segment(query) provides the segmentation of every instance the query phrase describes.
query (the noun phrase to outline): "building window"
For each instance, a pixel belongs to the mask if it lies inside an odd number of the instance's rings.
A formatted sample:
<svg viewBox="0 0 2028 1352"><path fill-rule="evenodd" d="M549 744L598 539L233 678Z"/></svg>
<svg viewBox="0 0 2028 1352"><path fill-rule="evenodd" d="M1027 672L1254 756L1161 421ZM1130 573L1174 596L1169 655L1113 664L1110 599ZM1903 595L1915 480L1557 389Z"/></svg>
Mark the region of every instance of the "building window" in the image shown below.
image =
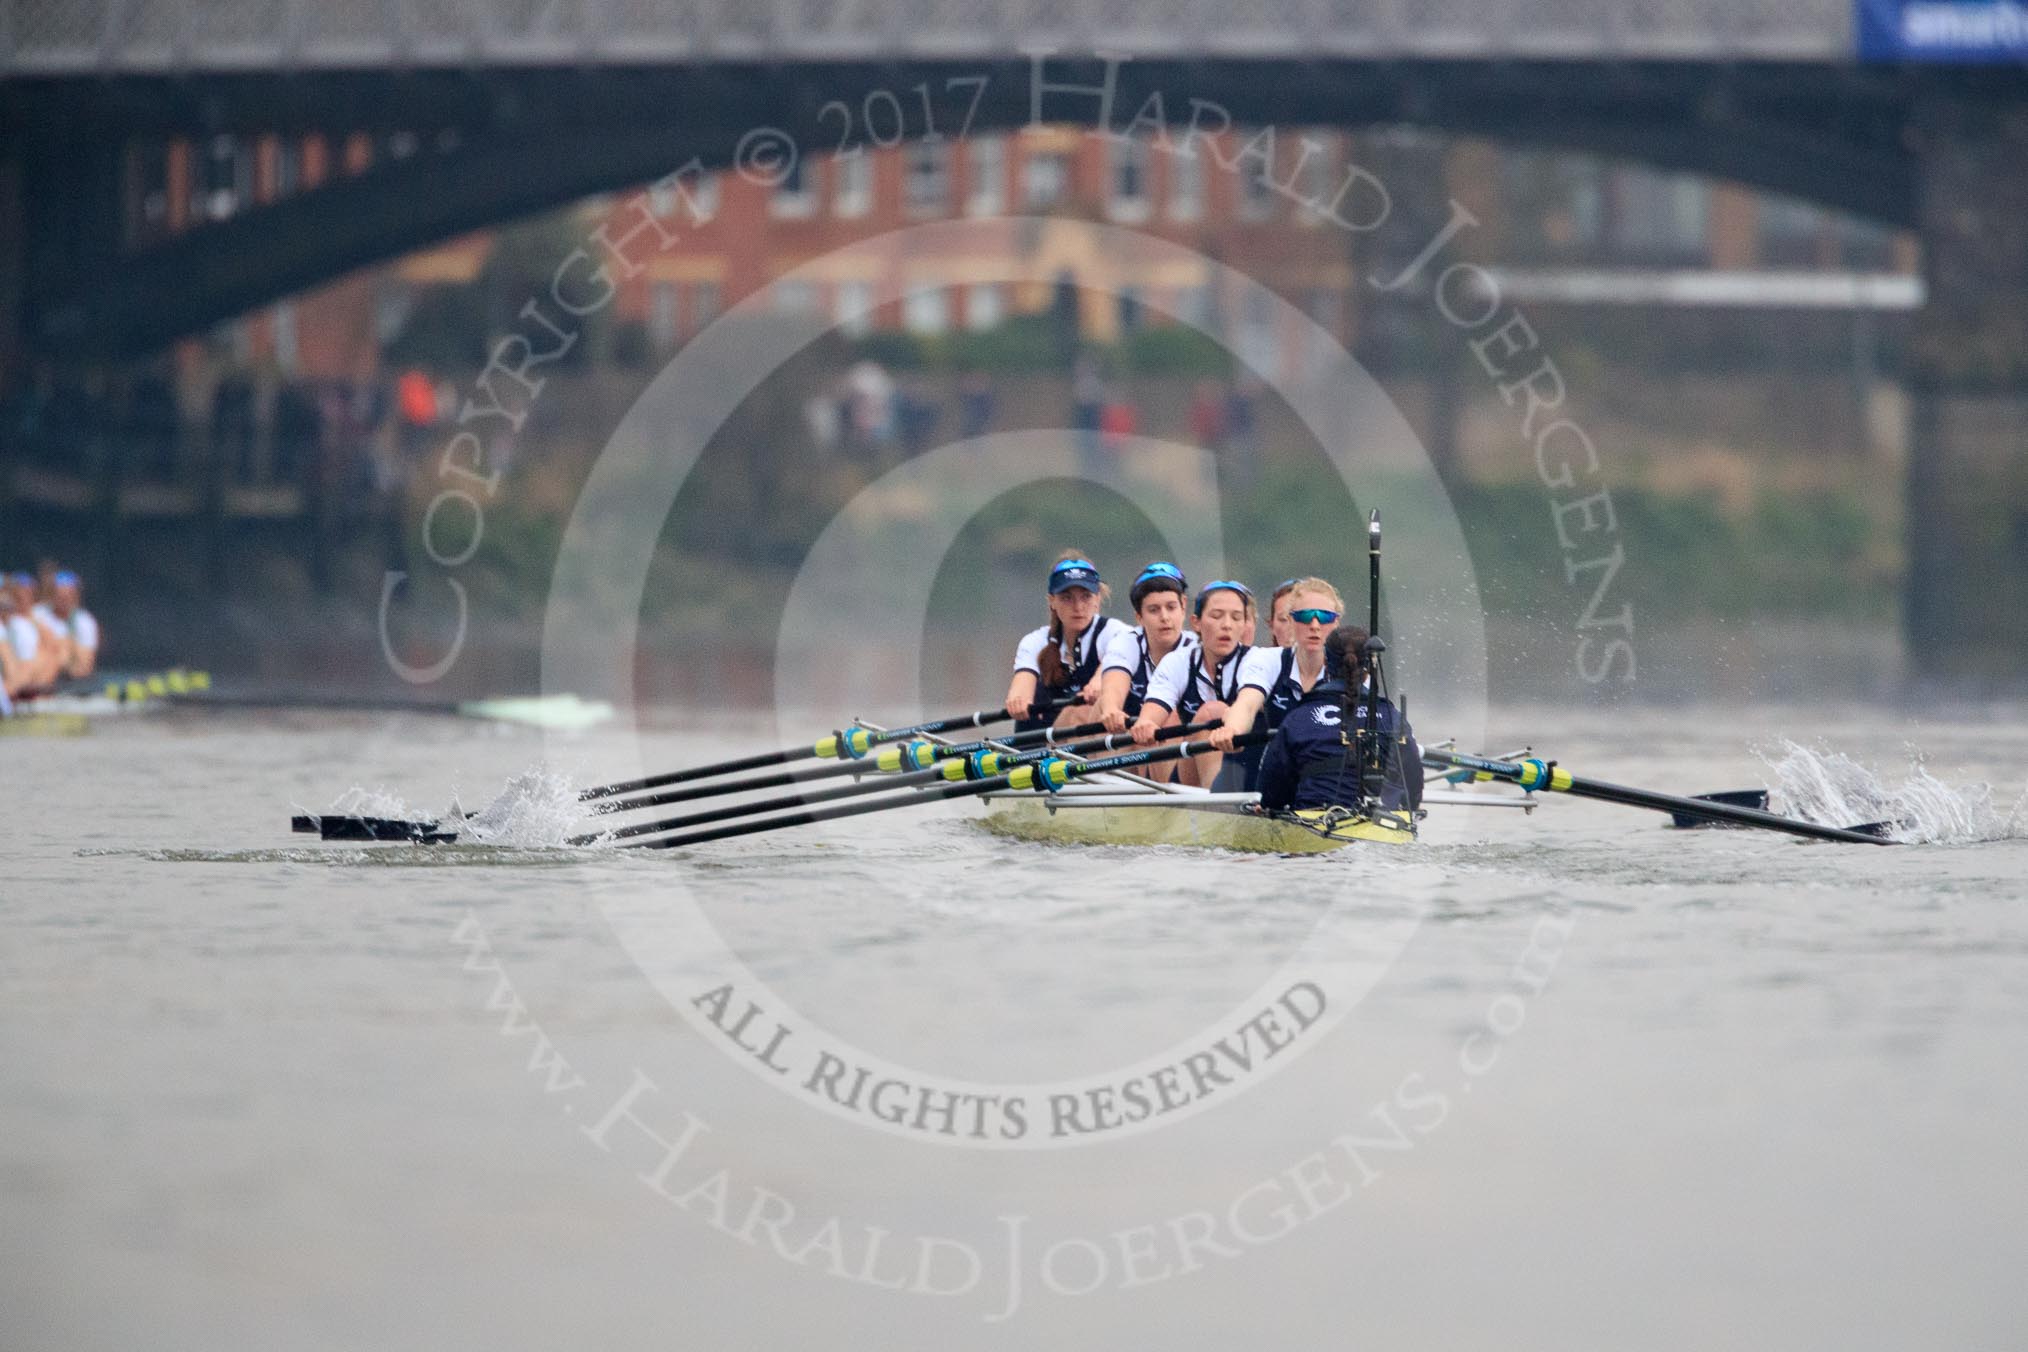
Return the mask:
<svg viewBox="0 0 2028 1352"><path fill-rule="evenodd" d="M918 216L938 216L948 212L950 196L949 141L940 139L935 141L916 141L907 148L905 164L905 201L910 214Z"/></svg>
<svg viewBox="0 0 2028 1352"><path fill-rule="evenodd" d="M838 154L832 161L834 180L834 214L841 218L855 218L869 214L873 202L874 168L871 156L863 149Z"/></svg>
<svg viewBox="0 0 2028 1352"><path fill-rule="evenodd" d="M948 302L944 287L934 284L922 284L911 289L904 295L904 325L910 332L923 335L935 335L947 332L949 325Z"/></svg>
<svg viewBox="0 0 2028 1352"><path fill-rule="evenodd" d="M293 376L297 371L300 360L297 312L293 302L284 301L274 304L271 313L271 324L275 361L283 374Z"/></svg>
<svg viewBox="0 0 2028 1352"><path fill-rule="evenodd" d="M997 326L1004 317L1004 307L1001 289L997 284L983 283L970 286L966 294L966 327L972 330L985 330Z"/></svg>
<svg viewBox="0 0 2028 1352"><path fill-rule="evenodd" d="M710 324L718 315L721 303L719 286L716 282L700 281L692 285L690 300L690 330L693 334L700 331Z"/></svg>
<svg viewBox="0 0 2028 1352"><path fill-rule="evenodd" d="M1299 223L1313 226L1324 222L1323 209L1331 206L1331 197L1337 185L1337 155L1335 151L1335 139L1327 135L1312 135L1301 138L1298 148L1297 180L1293 190L1304 205L1297 213Z"/></svg>
<svg viewBox="0 0 2028 1352"><path fill-rule="evenodd" d="M773 285L773 309L777 314L800 316L816 315L822 312L821 294L817 285L809 281L797 279L779 281Z"/></svg>
<svg viewBox="0 0 2028 1352"><path fill-rule="evenodd" d="M1314 288L1309 291L1306 307L1310 317L1325 333L1335 340L1343 341L1344 298L1342 292L1334 288Z"/></svg>
<svg viewBox="0 0 2028 1352"><path fill-rule="evenodd" d="M1274 373L1280 370L1281 345L1276 320L1276 312L1270 295L1264 288L1252 287L1247 290L1242 303L1239 330L1235 343L1236 351L1245 363L1258 372Z"/></svg>
<svg viewBox="0 0 2028 1352"><path fill-rule="evenodd" d="M676 283L668 281L657 281L651 284L648 323L648 334L655 349L666 351L675 346L678 329L678 299Z"/></svg>
<svg viewBox="0 0 2028 1352"><path fill-rule="evenodd" d="M299 191L302 185L302 143L300 139L285 135L278 138L276 147L274 193L276 199L288 197Z"/></svg>
<svg viewBox="0 0 2028 1352"><path fill-rule="evenodd" d="M1615 227L1613 241L1616 253L1631 261L1704 262L1708 257L1708 193L1704 182L1690 177L1629 168L1619 173L1614 184Z"/></svg>
<svg viewBox="0 0 2028 1352"><path fill-rule="evenodd" d="M843 332L854 337L862 336L871 331L875 307L874 288L870 283L863 281L849 281L838 284L834 290L834 319Z"/></svg>
<svg viewBox="0 0 2028 1352"><path fill-rule="evenodd" d="M770 199L770 212L774 217L794 219L807 218L815 214L816 198L808 161L800 155L788 164L785 176L773 189Z"/></svg>
<svg viewBox="0 0 2028 1352"><path fill-rule="evenodd" d="M1209 331L1213 327L1214 313L1211 287L1203 285L1180 287L1176 299L1176 311L1178 319Z"/></svg>
<svg viewBox="0 0 2028 1352"><path fill-rule="evenodd" d="M199 199L192 214L197 219L219 221L228 219L252 198L253 158L235 136L219 135L211 139L204 157Z"/></svg>
<svg viewBox="0 0 2028 1352"><path fill-rule="evenodd" d="M1120 332L1131 333L1141 326L1144 315L1144 305L1139 287L1123 286L1117 296L1117 320Z"/></svg>
<svg viewBox="0 0 2028 1352"><path fill-rule="evenodd" d="M168 230L169 208L168 148L164 143L151 141L138 144L132 152L134 195L130 220L130 242L141 243L160 238Z"/></svg>
<svg viewBox="0 0 2028 1352"><path fill-rule="evenodd" d="M1026 209L1045 210L1062 204L1068 197L1071 177L1069 157L1061 151L1036 151L1025 156L1023 167L1023 202Z"/></svg>
<svg viewBox="0 0 2028 1352"><path fill-rule="evenodd" d="M1005 138L995 135L978 137L967 143L969 177L966 210L973 215L994 215L1005 209Z"/></svg>
<svg viewBox="0 0 2028 1352"><path fill-rule="evenodd" d="M1149 168L1150 154L1148 144L1139 138L1109 141L1109 214L1115 219L1127 221L1145 221L1149 210Z"/></svg>
<svg viewBox="0 0 2028 1352"><path fill-rule="evenodd" d="M1243 219L1256 222L1265 221L1272 216L1274 207L1273 164L1264 162L1259 154L1247 156L1239 174L1240 190L1239 213Z"/></svg>
<svg viewBox="0 0 2028 1352"><path fill-rule="evenodd" d="M1768 194L1759 199L1757 212L1759 228L1759 256L1764 263L1779 267L1814 266L1820 262L1831 221L1824 210L1802 200Z"/></svg>
<svg viewBox="0 0 2028 1352"><path fill-rule="evenodd" d="M700 224L711 219L717 212L719 204L719 179L716 172L662 179L649 187L649 209L660 218L670 218L681 208L694 224Z"/></svg>
<svg viewBox="0 0 2028 1352"><path fill-rule="evenodd" d="M1171 153L1168 157L1168 216L1176 221L1195 221L1201 218L1204 206L1205 184L1204 158L1201 152L1193 148Z"/></svg>

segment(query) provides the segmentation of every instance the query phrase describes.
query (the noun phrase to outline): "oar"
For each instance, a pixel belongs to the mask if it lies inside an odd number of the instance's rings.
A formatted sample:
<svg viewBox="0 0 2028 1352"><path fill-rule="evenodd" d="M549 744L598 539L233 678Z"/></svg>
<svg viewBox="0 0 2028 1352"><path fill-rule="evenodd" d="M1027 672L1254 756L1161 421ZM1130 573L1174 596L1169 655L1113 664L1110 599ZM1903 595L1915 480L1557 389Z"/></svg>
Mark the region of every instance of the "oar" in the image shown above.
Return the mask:
<svg viewBox="0 0 2028 1352"><path fill-rule="evenodd" d="M841 729L812 744L586 789L579 793L580 800L595 800L631 792L787 764L809 759L859 759L875 745L919 735L936 734L1005 721L1013 717L1002 708L992 708L876 733L860 727ZM1064 706L1065 702L1035 705L1031 716L1048 716Z"/></svg>
<svg viewBox="0 0 2028 1352"><path fill-rule="evenodd" d="M685 769L640 779L587 788L577 794L578 801L595 801L634 791L819 758L839 758L842 763L856 763L876 745L916 736L982 726L1012 717L1004 709L996 708L942 718L909 727L875 732L862 728L841 729L812 745ZM299 814L291 817L292 831L317 834L328 840L444 838L438 821L376 819L368 829L357 816L340 814ZM1066 702L1037 704L1032 713L1047 717L1062 707ZM793 774L765 786L795 781ZM744 788L764 787L761 783L749 782ZM734 792L734 787L709 792ZM658 801L680 801L677 796Z"/></svg>
<svg viewBox="0 0 2028 1352"><path fill-rule="evenodd" d="M1515 762L1492 760L1449 751L1426 749L1422 752L1425 765L1438 770L1467 769L1479 780L1505 780L1532 791L1546 789L1622 805L1678 814L1705 820L1772 830L1813 839L1880 845L1897 843L1858 829L1826 826L1750 807L1679 796L1576 777L1554 763L1531 758Z"/></svg>
<svg viewBox="0 0 2028 1352"><path fill-rule="evenodd" d="M845 775L857 777L875 772L892 773L926 768L945 758L995 746L1026 748L1104 732L1103 722L1092 722L1059 729L1046 728L1000 738L955 745L924 740L910 741L898 746L888 746L861 759L664 791L639 797L601 801L591 810L596 814L614 813L809 782Z"/></svg>
<svg viewBox="0 0 2028 1352"><path fill-rule="evenodd" d="M868 782L744 803L624 827L612 831L571 837L566 844L587 845L606 838L625 839L801 806L881 793L892 789L936 782L974 780L1003 773L1018 765L1031 764L1056 755L1082 757L1132 744L1130 733L1111 734L1063 747L1010 755L984 746L935 748L943 758L925 768ZM1171 740L1206 730L1208 723L1166 727L1155 734L1158 739Z"/></svg>
<svg viewBox="0 0 2028 1352"><path fill-rule="evenodd" d="M1006 789L1051 792L1083 776L1174 760L1217 750L1209 740L1177 743L1083 762L1068 761L1049 756L976 781L937 785L759 821L747 821L648 840L632 841L620 848L669 849L866 814L920 803L970 797ZM1272 734L1260 729L1233 739L1235 749L1261 742Z"/></svg>

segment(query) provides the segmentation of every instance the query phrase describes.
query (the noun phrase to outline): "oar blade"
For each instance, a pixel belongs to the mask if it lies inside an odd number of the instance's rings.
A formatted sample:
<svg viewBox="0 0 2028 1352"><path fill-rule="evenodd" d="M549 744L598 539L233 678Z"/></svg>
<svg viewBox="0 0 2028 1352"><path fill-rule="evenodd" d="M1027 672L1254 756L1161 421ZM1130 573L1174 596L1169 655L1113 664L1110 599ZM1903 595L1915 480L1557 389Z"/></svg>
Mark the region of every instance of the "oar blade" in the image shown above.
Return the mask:
<svg viewBox="0 0 2028 1352"><path fill-rule="evenodd" d="M292 828L298 831L313 830L325 841L390 842L427 844L455 842L457 833L445 830L436 822L341 814L324 814L312 817L292 817Z"/></svg>
<svg viewBox="0 0 2028 1352"><path fill-rule="evenodd" d="M1766 811L1770 809L1770 795L1767 789L1749 789L1692 795L1696 800ZM1680 811L1671 811L1671 826L1677 829L1746 829L1740 823L1717 821Z"/></svg>

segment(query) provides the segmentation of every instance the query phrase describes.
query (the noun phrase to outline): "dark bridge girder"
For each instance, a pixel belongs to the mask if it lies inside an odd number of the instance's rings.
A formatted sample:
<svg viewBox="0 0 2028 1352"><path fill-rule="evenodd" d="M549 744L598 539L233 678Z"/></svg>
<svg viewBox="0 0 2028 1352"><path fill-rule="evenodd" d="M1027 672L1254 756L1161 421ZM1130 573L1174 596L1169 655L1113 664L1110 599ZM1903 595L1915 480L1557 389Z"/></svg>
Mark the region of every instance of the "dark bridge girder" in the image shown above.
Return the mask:
<svg viewBox="0 0 2028 1352"><path fill-rule="evenodd" d="M834 98L856 108L868 93L987 75L972 129L1006 129L1029 121L1031 66L1021 62L914 62L798 66L404 72L18 83L0 90L0 125L21 138L30 213L24 325L30 345L55 356L129 357L350 271L473 229L659 176L697 155L708 169L726 166L742 133L763 124L784 129L810 154L835 148L839 121L818 111ZM1221 61L1126 63L1120 67L1112 125L1121 127L1158 91L1174 130L1187 124L1192 98L1219 104L1240 124L1368 126L1402 124L1618 156L1770 188L1901 226L1917 221L1916 158L1907 129L1926 84L1917 77L1822 65L1736 67L1694 62L1611 66L1566 63ZM425 151L139 251L121 251L104 224L119 217L105 152L134 136L270 130L341 132L415 130L427 146L453 132L452 149ZM1096 99L1053 94L1041 110L1050 122L1095 123ZM1097 84L1104 67L1092 61L1049 63L1051 82ZM955 129L972 97L964 85L938 99L939 124Z"/></svg>

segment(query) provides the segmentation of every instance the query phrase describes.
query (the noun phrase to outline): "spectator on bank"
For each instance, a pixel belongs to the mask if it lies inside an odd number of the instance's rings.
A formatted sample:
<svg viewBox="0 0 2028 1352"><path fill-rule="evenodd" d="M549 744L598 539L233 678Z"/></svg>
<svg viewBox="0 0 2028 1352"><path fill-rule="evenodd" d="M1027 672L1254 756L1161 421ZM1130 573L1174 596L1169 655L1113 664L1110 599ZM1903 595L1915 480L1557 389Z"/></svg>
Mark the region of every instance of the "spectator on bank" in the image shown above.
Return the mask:
<svg viewBox="0 0 2028 1352"><path fill-rule="evenodd" d="M214 389L211 408L210 429L213 454L230 467L238 482L254 482L257 470L255 461L256 445L255 391L249 376L234 370L225 374Z"/></svg>
<svg viewBox="0 0 2028 1352"><path fill-rule="evenodd" d="M325 423L313 390L305 382L291 381L283 384L276 394L272 415L273 473L278 482L298 483L307 470L322 463Z"/></svg>
<svg viewBox="0 0 2028 1352"><path fill-rule="evenodd" d="M150 369L137 376L129 392L125 421L133 465L143 474L166 481L175 475L179 416L170 380L162 371Z"/></svg>
<svg viewBox="0 0 2028 1352"><path fill-rule="evenodd" d="M937 402L929 397L919 382L911 381L899 391L896 401L896 416L898 438L904 452L911 456L929 447L944 411Z"/></svg>
<svg viewBox="0 0 2028 1352"><path fill-rule="evenodd" d="M1139 433L1139 412L1131 398L1122 392L1116 392L1105 403L1101 416L1101 435L1107 451L1118 452L1127 440Z"/></svg>
<svg viewBox="0 0 2028 1352"><path fill-rule="evenodd" d="M851 410L849 422L855 447L872 454L876 459L896 437L895 383L884 368L874 361L864 360L855 364L847 374L846 381Z"/></svg>
<svg viewBox="0 0 2028 1352"><path fill-rule="evenodd" d="M1214 451L1222 447L1226 435L1225 414L1225 402L1215 381L1201 380L1194 385L1187 416L1192 443L1201 449Z"/></svg>
<svg viewBox="0 0 2028 1352"><path fill-rule="evenodd" d="M959 409L959 436L961 440L969 440L984 434L991 428L997 409L997 393L991 380L983 371L971 370L961 376L958 387Z"/></svg>
<svg viewBox="0 0 2028 1352"><path fill-rule="evenodd" d="M1098 455L1102 419L1107 398L1107 389L1096 359L1091 353L1084 353L1078 358L1072 373L1072 389L1071 424L1075 433L1080 463L1087 473L1095 473L1099 467Z"/></svg>

